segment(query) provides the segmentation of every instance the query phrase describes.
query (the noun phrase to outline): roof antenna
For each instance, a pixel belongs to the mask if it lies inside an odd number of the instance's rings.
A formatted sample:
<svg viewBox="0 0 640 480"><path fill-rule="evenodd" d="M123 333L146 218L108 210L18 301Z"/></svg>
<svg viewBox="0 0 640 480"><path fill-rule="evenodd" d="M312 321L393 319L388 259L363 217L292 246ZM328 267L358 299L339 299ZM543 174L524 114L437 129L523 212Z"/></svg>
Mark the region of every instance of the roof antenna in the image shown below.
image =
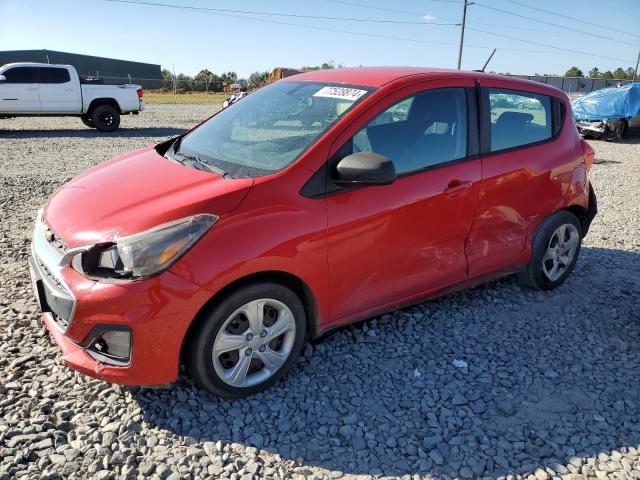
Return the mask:
<svg viewBox="0 0 640 480"><path fill-rule="evenodd" d="M491 60L496 51L496 48L494 48L492 52L488 58L484 65L480 71L484 73L487 66Z"/></svg>

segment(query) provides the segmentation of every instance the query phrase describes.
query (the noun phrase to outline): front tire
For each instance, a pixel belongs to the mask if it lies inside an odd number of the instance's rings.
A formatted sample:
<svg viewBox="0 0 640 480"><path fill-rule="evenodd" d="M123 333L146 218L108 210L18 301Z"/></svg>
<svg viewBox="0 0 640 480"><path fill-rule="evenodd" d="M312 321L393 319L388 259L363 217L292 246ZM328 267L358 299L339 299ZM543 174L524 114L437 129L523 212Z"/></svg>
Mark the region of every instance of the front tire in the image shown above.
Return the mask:
<svg viewBox="0 0 640 480"><path fill-rule="evenodd" d="M627 124L626 119L621 119L619 120L608 120L606 123L604 138L605 141L612 142L619 141L625 133L627 129Z"/></svg>
<svg viewBox="0 0 640 480"><path fill-rule="evenodd" d="M102 105L95 107L91 114L91 121L98 130L105 132L110 132L114 131L119 127L120 121L120 115L117 109L111 105L106 104Z"/></svg>
<svg viewBox="0 0 640 480"><path fill-rule="evenodd" d="M571 273L579 256L583 234L581 223L575 215L567 211L559 211L546 218L538 228L533 239L531 257L526 269L518 275L521 282L533 288L541 290L550 290L562 284Z"/></svg>
<svg viewBox="0 0 640 480"><path fill-rule="evenodd" d="M290 289L280 284L264 282L254 284L233 292L218 303L200 319L188 340L185 358L188 373L200 386L212 393L227 398L242 398L264 390L281 378L293 364L299 354L306 336L306 325L305 310L298 296Z"/></svg>

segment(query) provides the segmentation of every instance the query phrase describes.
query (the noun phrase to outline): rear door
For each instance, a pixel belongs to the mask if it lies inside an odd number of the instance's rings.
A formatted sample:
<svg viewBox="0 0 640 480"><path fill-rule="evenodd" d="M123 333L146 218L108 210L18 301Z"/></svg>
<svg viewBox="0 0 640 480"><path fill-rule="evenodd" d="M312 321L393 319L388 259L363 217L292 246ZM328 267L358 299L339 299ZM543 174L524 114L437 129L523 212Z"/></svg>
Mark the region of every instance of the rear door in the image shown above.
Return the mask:
<svg viewBox="0 0 640 480"><path fill-rule="evenodd" d="M480 160L476 158L476 136L475 94L472 80L429 82L405 88L382 100L349 129L350 137L338 137L337 144L341 146L328 163L328 177L333 178L336 163L348 154L360 151L372 151L390 158L394 163L398 177L394 184L341 190L328 181L328 248L330 307L333 322L341 323L370 311L380 309L463 280L467 269L464 247L474 216L479 182L481 175Z"/></svg>
<svg viewBox="0 0 640 480"><path fill-rule="evenodd" d="M484 155L482 161L483 177L480 188L477 213L467 246L470 276L476 276L502 270L512 270L515 265L527 263L528 259L526 248L528 236L545 215L545 211L553 210L554 203L561 204L563 196L562 178L571 172L558 167L575 156L572 145L553 141L558 129L554 119L553 111L556 100L547 95L509 88L512 84L507 81L492 80L490 84L484 83L481 89L481 144Z"/></svg>
<svg viewBox="0 0 640 480"><path fill-rule="evenodd" d="M81 109L80 86L71 76L67 68L57 67L39 67L39 91L40 101L43 112L58 113L79 113Z"/></svg>
<svg viewBox="0 0 640 480"><path fill-rule="evenodd" d="M37 77L38 70L37 67L23 66L16 66L4 71L3 74L7 79L0 83L0 112L7 113L40 113L41 109L38 90Z"/></svg>

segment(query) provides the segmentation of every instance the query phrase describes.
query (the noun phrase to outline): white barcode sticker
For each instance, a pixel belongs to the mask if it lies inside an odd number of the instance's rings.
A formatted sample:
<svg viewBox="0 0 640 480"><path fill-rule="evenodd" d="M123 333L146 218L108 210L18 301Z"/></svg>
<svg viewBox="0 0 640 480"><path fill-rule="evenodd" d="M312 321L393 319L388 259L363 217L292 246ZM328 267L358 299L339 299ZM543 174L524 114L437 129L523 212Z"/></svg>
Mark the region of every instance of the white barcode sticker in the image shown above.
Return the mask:
<svg viewBox="0 0 640 480"><path fill-rule="evenodd" d="M355 101L362 96L368 91L359 89L344 87L340 87L328 86L322 88L312 96L319 97L332 98Z"/></svg>

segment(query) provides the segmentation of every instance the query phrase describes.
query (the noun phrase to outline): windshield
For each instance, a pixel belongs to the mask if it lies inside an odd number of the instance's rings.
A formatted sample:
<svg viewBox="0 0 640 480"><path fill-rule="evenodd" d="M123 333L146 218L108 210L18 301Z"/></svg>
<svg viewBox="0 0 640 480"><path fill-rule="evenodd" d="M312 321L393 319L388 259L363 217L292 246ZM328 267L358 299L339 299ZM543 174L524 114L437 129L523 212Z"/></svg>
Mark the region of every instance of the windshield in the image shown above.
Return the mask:
<svg viewBox="0 0 640 480"><path fill-rule="evenodd" d="M176 153L197 158L201 161L211 165L235 178L263 176L280 170L293 162L348 110L370 92L371 88L329 85L325 83L297 82L288 81L275 83L248 95L213 117L182 138L175 147Z"/></svg>

